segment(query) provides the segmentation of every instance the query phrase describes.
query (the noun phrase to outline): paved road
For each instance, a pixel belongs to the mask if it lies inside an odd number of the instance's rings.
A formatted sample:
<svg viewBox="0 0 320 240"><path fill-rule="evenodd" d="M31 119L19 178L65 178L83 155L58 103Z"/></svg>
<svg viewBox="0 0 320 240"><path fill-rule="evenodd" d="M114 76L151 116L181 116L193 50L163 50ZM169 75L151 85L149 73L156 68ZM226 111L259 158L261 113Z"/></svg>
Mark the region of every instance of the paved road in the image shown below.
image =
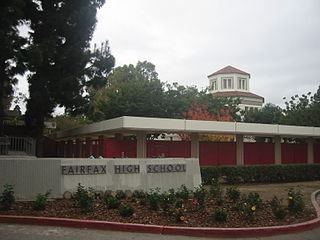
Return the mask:
<svg viewBox="0 0 320 240"><path fill-rule="evenodd" d="M110 231L92 230L87 229L65 228L61 227L39 226L26 225L4 224L0 223L0 239L3 240L76 240L91 240L89 239L98 240L167 240L203 240L208 238L187 237L185 236L163 235L156 234L134 233ZM295 234L279 235L270 237L256 238L250 238L251 240L255 239L260 240L320 240L320 228L310 231L302 232ZM218 238L209 238L213 240ZM241 240L245 238L237 238Z"/></svg>

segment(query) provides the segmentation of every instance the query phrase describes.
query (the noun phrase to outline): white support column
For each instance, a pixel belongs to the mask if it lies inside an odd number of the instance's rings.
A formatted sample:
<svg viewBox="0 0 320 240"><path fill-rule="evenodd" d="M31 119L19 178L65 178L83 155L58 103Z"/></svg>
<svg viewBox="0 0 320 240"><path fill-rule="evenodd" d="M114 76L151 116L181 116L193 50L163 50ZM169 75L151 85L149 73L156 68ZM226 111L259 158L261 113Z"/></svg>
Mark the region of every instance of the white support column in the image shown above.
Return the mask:
<svg viewBox="0 0 320 240"><path fill-rule="evenodd" d="M308 150L307 154L308 156L307 163L309 164L313 164L314 162L314 142L313 138L308 138L307 141L308 146Z"/></svg>
<svg viewBox="0 0 320 240"><path fill-rule="evenodd" d="M192 133L191 136L191 158L199 158L199 134L197 133Z"/></svg>
<svg viewBox="0 0 320 240"><path fill-rule="evenodd" d="M146 136L146 132L137 132L136 136L137 138L137 158L146 158L147 156L147 145Z"/></svg>
<svg viewBox="0 0 320 240"><path fill-rule="evenodd" d="M243 135L236 135L236 164L239 165L243 165L244 163L244 150Z"/></svg>
<svg viewBox="0 0 320 240"><path fill-rule="evenodd" d="M274 140L274 144L275 158L275 164L282 164L281 149L281 136L276 136L272 139Z"/></svg>

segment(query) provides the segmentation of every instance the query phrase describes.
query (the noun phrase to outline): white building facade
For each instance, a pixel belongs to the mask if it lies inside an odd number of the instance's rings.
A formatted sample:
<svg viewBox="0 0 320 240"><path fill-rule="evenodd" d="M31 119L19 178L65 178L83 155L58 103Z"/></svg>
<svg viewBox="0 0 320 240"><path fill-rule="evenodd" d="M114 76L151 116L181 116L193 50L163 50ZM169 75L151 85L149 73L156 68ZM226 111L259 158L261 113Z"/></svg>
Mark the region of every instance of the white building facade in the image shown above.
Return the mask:
<svg viewBox="0 0 320 240"><path fill-rule="evenodd" d="M238 69L231 66L226 67L213 73L208 76L209 80L209 87L210 91L214 97L236 97L240 99L241 102L238 107L242 110L256 109L260 109L264 102L264 98L260 96L250 92L250 74Z"/></svg>

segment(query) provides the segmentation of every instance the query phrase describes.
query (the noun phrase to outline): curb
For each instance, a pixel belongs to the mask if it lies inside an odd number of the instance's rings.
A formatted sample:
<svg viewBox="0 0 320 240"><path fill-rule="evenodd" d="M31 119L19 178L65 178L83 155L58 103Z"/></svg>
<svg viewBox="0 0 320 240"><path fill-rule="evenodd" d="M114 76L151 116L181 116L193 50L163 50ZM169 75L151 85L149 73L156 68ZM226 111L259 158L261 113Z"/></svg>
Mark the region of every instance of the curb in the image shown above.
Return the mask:
<svg viewBox="0 0 320 240"><path fill-rule="evenodd" d="M220 237L224 238L247 237L257 237L274 235L292 233L309 230L320 227L320 207L316 200L317 195L320 194L320 189L311 194L312 203L316 210L318 218L302 223L289 225L265 227L243 228L212 228L190 227L161 226L157 225L132 224L128 223L121 223L101 221L84 220L61 218L37 217L27 216L16 216L0 215L0 223L24 224L33 225L54 226L78 228L83 228L103 230L148 233L160 234L181 235L199 237Z"/></svg>

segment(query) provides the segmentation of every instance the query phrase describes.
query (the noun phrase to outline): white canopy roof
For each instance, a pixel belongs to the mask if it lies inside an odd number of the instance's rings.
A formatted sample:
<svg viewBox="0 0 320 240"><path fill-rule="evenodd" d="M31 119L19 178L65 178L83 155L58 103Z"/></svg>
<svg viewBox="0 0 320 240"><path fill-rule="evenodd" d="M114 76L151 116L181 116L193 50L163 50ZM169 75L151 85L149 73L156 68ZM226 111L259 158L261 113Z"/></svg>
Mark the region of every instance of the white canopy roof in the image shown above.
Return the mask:
<svg viewBox="0 0 320 240"><path fill-rule="evenodd" d="M296 137L309 137L320 138L320 127L290 126L286 125L264 124L251 123L233 122L209 121L161 118L132 117L127 116L116 118L95 123L64 131L58 133L57 138L69 138L86 136L108 134L106 133L127 132L137 132L142 131L152 133L160 132L189 133L206 133L217 134L236 135L269 136Z"/></svg>

